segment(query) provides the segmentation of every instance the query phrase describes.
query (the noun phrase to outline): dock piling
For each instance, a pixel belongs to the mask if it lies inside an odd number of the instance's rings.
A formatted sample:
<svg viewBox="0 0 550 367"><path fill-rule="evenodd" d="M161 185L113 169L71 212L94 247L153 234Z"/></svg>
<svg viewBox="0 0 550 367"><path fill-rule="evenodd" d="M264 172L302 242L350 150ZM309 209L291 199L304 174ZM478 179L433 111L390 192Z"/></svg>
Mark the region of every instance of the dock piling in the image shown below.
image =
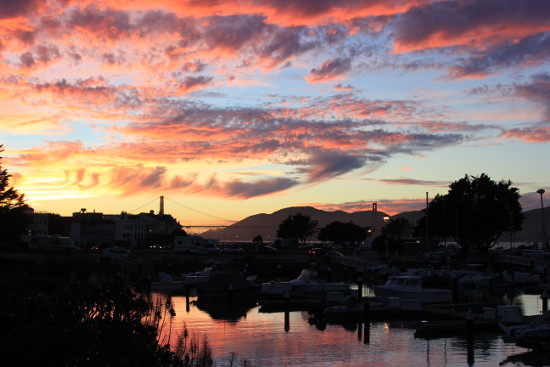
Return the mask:
<svg viewBox="0 0 550 367"><path fill-rule="evenodd" d="M186 312L189 313L190 311L190 286L188 285L186 285L185 293L186 305Z"/></svg>
<svg viewBox="0 0 550 367"><path fill-rule="evenodd" d="M473 366L474 362L474 317L473 313L471 309L469 309L466 315L467 325L467 362L469 366Z"/></svg>
<svg viewBox="0 0 550 367"><path fill-rule="evenodd" d="M370 343L370 303L366 301L364 303L364 344L366 344Z"/></svg>

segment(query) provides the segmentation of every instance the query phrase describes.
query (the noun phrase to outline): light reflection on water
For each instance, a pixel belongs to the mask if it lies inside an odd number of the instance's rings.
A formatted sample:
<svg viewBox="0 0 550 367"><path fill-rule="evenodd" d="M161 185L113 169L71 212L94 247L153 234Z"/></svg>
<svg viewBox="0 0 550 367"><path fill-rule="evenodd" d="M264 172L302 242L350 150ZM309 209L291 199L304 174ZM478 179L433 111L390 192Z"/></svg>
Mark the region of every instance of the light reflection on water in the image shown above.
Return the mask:
<svg viewBox="0 0 550 367"><path fill-rule="evenodd" d="M388 322L380 322L372 323L370 329L370 342L365 344L363 340L363 331L357 324L317 326L308 322L310 315L306 312L289 312L289 330L285 331L284 313L260 313L258 307L254 306L246 312L242 312L233 320L222 319L219 314L214 314L215 318L195 305L196 298L191 297L191 305L187 313L185 297L172 297L176 314L172 323L172 340L176 340L175 335L186 326L190 333L208 340L217 366L229 366L230 354L235 352L237 360L245 359L254 366L372 366L421 367L442 366L446 367L463 366L490 367L497 366L509 356L524 353L528 350L503 341L501 335L497 333L476 334L473 364L468 364L467 349L467 342L464 338L454 337L431 339L415 338L412 323ZM539 296L523 295L515 303L521 303L525 314L540 314ZM529 366L520 362L504 362L503 366L516 367Z"/></svg>

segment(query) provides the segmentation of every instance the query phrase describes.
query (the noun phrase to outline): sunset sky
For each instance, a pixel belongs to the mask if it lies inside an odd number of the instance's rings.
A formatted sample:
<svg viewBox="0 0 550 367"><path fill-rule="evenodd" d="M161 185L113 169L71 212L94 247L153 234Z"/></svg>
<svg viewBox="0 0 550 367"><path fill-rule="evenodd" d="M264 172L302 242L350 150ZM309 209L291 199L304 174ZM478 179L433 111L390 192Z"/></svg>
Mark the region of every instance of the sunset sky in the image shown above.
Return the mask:
<svg viewBox="0 0 550 367"><path fill-rule="evenodd" d="M98 0L76 1L0 0L0 144L4 145L2 165L13 175L13 184L36 210L68 215L83 208L109 213L132 211L162 195L186 207L234 221L258 213L270 213L288 206L309 205L326 210L367 211L377 201L379 210L390 214L424 208L426 195L445 194L450 183L467 175L486 173L494 180L509 180L520 189L524 210L541 207L537 188L548 188L550 143L550 0L457 0L453 1L399 0Z"/></svg>

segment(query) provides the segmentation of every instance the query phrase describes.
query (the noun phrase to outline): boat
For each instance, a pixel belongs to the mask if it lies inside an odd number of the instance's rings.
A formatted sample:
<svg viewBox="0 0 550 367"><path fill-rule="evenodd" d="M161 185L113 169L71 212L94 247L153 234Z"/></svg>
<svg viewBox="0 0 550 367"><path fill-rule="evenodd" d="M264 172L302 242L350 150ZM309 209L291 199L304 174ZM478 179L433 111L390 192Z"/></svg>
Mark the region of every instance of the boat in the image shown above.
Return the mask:
<svg viewBox="0 0 550 367"><path fill-rule="evenodd" d="M258 290L256 284L247 280L245 276L240 272L234 269L223 270L217 271L210 276L207 282L197 288L198 296L197 303L202 304L204 302L217 301L242 302L249 301L252 299L256 299L258 295Z"/></svg>
<svg viewBox="0 0 550 367"><path fill-rule="evenodd" d="M403 276L391 276L384 285L372 286L376 298L385 303L390 303L390 299L396 298L402 301L417 301L423 304L426 303L440 303L449 302L451 299L451 294L450 290L433 288L424 288L422 285L422 277L414 275L405 275Z"/></svg>
<svg viewBox="0 0 550 367"><path fill-rule="evenodd" d="M512 337L516 339L539 339L550 340L550 310L547 310L534 320L529 323L525 324L515 325L508 326L499 321L500 328L505 332L507 336Z"/></svg>
<svg viewBox="0 0 550 367"><path fill-rule="evenodd" d="M341 282L327 282L317 277L317 271L304 268L296 279L286 282L267 282L261 284L261 293L265 295L284 295L285 293L294 294L325 294L331 292L338 292L347 293L351 292L349 285Z"/></svg>
<svg viewBox="0 0 550 367"><path fill-rule="evenodd" d="M187 284L186 282L180 279L175 279L169 274L162 274L159 281L152 281L150 284L150 289L154 292L164 292L168 291L173 292L183 292L186 290Z"/></svg>
<svg viewBox="0 0 550 367"><path fill-rule="evenodd" d="M299 277L295 279L290 281L291 288L292 292L309 293L316 293L339 292L349 292L351 287L347 284L339 282L327 282L317 277L317 272L312 270L307 269L303 269Z"/></svg>
<svg viewBox="0 0 550 367"><path fill-rule="evenodd" d="M215 270L214 266L208 266L203 269L203 270L191 273L183 274L181 276L182 279L186 284L195 285L205 284L209 279L211 275L215 272Z"/></svg>
<svg viewBox="0 0 550 367"><path fill-rule="evenodd" d="M184 292L190 287L197 287L207 283L211 276L215 271L215 266L207 266L202 270L190 273L182 274L174 278L171 274L161 273L160 276L160 280L151 282L151 290L156 291Z"/></svg>

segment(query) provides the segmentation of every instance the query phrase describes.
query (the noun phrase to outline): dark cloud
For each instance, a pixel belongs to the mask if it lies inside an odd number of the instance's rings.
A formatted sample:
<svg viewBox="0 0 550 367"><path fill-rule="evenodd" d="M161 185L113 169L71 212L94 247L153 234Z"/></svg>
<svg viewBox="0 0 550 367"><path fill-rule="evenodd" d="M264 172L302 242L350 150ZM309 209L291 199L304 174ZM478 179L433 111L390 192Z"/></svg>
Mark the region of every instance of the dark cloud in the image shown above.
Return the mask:
<svg viewBox="0 0 550 367"><path fill-rule="evenodd" d="M142 36L158 33L170 33L177 30L183 34L188 36L190 31L194 32L194 28L188 26L194 23L194 21L190 19L182 19L173 13L153 10L144 13L141 17L137 19L133 28Z"/></svg>
<svg viewBox="0 0 550 367"><path fill-rule="evenodd" d="M329 13L338 3L331 0L268 0L267 2L275 9L282 13L287 13L299 17L307 16L309 17L317 15Z"/></svg>
<svg viewBox="0 0 550 367"><path fill-rule="evenodd" d="M147 167L139 163L138 165L126 167L116 167L112 169L111 176L111 186L120 188L129 193L162 186L162 183L165 178L166 172L166 167Z"/></svg>
<svg viewBox="0 0 550 367"><path fill-rule="evenodd" d="M496 73L498 70L520 66L527 64L532 67L545 62L550 58L550 33L541 33L521 39L517 42L512 42L504 44L500 44L486 49L474 52L471 56L464 59L457 65L450 68L450 73L452 77L456 77L483 76Z"/></svg>
<svg viewBox="0 0 550 367"><path fill-rule="evenodd" d="M130 21L130 17L127 12L114 10L110 9L106 10L100 10L92 6L88 6L86 9L73 11L68 25L71 29L79 27L87 30L96 35L98 39L115 40L125 38L133 28Z"/></svg>
<svg viewBox="0 0 550 367"><path fill-rule="evenodd" d="M191 177L188 177L184 178L180 176L174 176L170 181L169 188L174 189L178 189L187 187L193 184L195 180L196 176L197 175L191 175Z"/></svg>
<svg viewBox="0 0 550 367"><path fill-rule="evenodd" d="M45 63L47 63L54 59L60 58L62 56L61 55L57 47L53 45L48 46L40 45L36 47L36 51L37 59Z"/></svg>
<svg viewBox="0 0 550 367"><path fill-rule="evenodd" d="M275 178L273 179L259 180L255 182L245 182L238 180L232 181L227 183L222 186L222 191L228 196L251 198L279 192L289 189L299 184L299 182L295 180L286 178Z"/></svg>
<svg viewBox="0 0 550 367"><path fill-rule="evenodd" d="M35 9L40 2L37 0L0 0L0 18L8 18L28 15L28 13Z"/></svg>
<svg viewBox="0 0 550 367"><path fill-rule="evenodd" d="M535 0L457 0L453 1L441 1L429 2L421 6L415 7L397 18L395 35L397 42L406 45L424 44L435 35L450 41L460 40L462 36L479 28L479 36L484 37L484 31L491 32L496 29L500 29L504 31L506 26L512 30L518 27L527 27L535 29L537 24L548 24L550 17L550 2Z"/></svg>
<svg viewBox="0 0 550 367"><path fill-rule="evenodd" d="M313 49L317 44L317 42L309 40L305 41L302 40L302 32L306 32L307 29L300 27L289 27L291 28L280 29L272 33L269 39L259 46L259 55L263 58L271 59L274 65L277 65L286 62L290 57L299 55Z"/></svg>
<svg viewBox="0 0 550 367"><path fill-rule="evenodd" d="M252 40L258 38L266 27L262 17L256 16L245 16L241 15L239 16L213 17L208 19L210 22L204 31L203 38L210 49L215 48L227 49L235 51L239 50Z"/></svg>
<svg viewBox="0 0 550 367"><path fill-rule="evenodd" d="M104 53L102 56L103 62L107 64L115 64L116 60L116 59L113 53Z"/></svg>
<svg viewBox="0 0 550 367"><path fill-rule="evenodd" d="M328 152L318 152L311 155L307 162L310 168L306 169L308 176L308 182L316 182L326 180L354 170L362 167L365 163L365 158L360 156L345 155L337 152Z"/></svg>
<svg viewBox="0 0 550 367"><path fill-rule="evenodd" d="M36 33L35 31L21 30L15 30L12 34L14 37L22 42L27 45L33 45L36 37Z"/></svg>
<svg viewBox="0 0 550 367"><path fill-rule="evenodd" d="M547 61L550 55L550 2L534 0L452 0L427 2L395 17L392 22L395 49L400 52L431 50L432 58L418 59L419 54L408 54L418 60L409 61L403 66L409 69L447 67L451 78L478 78L497 73L501 70L526 66L537 66Z"/></svg>
<svg viewBox="0 0 550 367"><path fill-rule="evenodd" d="M336 59L327 61L319 68L313 68L310 73L308 80L313 82L318 81L325 80L329 80L338 77L347 73L351 70L351 58L338 58Z"/></svg>
<svg viewBox="0 0 550 367"><path fill-rule="evenodd" d="M381 182L389 184L398 185L413 185L428 186L432 186L447 187L450 183L447 181L435 181L423 180L413 179L399 178L397 179L366 179L364 180Z"/></svg>
<svg viewBox="0 0 550 367"><path fill-rule="evenodd" d="M61 57L61 55L57 47L53 45L45 46L47 45L39 45L35 47L34 46L33 50L23 53L20 57L21 66L28 68L34 67L38 62L46 64L52 61Z"/></svg>
<svg viewBox="0 0 550 367"><path fill-rule="evenodd" d="M540 105L545 109L545 115L546 121L550 122L550 73L540 73L533 76L530 82L522 84L516 84L515 86L516 94L522 98Z"/></svg>
<svg viewBox="0 0 550 367"><path fill-rule="evenodd" d="M32 53L28 51L27 51L20 56L20 61L22 66L28 68L33 67L35 64L35 60Z"/></svg>
<svg viewBox="0 0 550 367"><path fill-rule="evenodd" d="M349 84L347 85L343 85L342 83L338 83L334 88L336 91L341 92L351 92L355 91L355 87Z"/></svg>
<svg viewBox="0 0 550 367"><path fill-rule="evenodd" d="M202 76L193 77L189 76L191 77L186 77L183 81L180 86L180 90L184 91L185 92L195 90L195 89L204 87L208 85L212 82L213 78L212 77L208 77Z"/></svg>
<svg viewBox="0 0 550 367"><path fill-rule="evenodd" d="M199 60L197 60L192 62L188 62L183 66L182 70L186 72L191 72L198 73L203 71L208 65Z"/></svg>

